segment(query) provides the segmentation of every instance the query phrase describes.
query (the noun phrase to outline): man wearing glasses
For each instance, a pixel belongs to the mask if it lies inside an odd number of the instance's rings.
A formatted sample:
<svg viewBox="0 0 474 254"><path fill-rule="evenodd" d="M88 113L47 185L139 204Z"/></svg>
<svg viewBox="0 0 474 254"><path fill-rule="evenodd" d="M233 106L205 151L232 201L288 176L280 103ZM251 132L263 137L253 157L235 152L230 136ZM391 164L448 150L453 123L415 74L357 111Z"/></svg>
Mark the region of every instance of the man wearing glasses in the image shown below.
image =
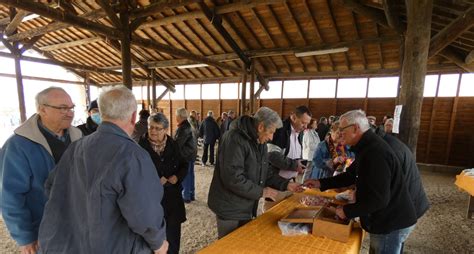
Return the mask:
<svg viewBox="0 0 474 254"><path fill-rule="evenodd" d="M36 253L38 246L37 242L39 225L42 218L44 206L47 199L44 193L44 184L48 174L59 160L69 144L82 136L81 131L71 125L74 115L74 105L69 95L60 87L50 87L37 94L35 99L37 112L14 131L14 135L7 140L0 152L1 205L3 217L11 236L20 247L21 253Z"/></svg>
<svg viewBox="0 0 474 254"><path fill-rule="evenodd" d="M356 154L355 160L345 173L329 178L316 180L310 179L305 181L305 186L319 188L323 191L332 188L346 187L356 183L356 203L345 205L336 209L337 216L343 219L359 217L363 228L370 233L370 253L400 253L404 242L414 228L417 220L415 209L409 195L400 163L394 152L386 142L372 131L365 113L361 110L353 110L342 115L340 119L340 131L345 143L351 146L351 150Z"/></svg>

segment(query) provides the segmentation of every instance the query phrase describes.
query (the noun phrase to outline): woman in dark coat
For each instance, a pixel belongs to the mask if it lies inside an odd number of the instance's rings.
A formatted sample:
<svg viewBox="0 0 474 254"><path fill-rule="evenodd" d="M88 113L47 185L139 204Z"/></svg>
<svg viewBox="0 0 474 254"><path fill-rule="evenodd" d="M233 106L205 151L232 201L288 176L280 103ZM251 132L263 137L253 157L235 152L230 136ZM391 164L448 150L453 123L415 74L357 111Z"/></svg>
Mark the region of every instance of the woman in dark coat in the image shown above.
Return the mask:
<svg viewBox="0 0 474 254"><path fill-rule="evenodd" d="M150 155L155 166L164 188L164 194L161 203L163 207L166 221L166 227L167 239L169 243L168 253L179 253L181 230L181 225L186 219L184 202L181 194L182 190L181 183L185 176L187 171L187 163L179 158L179 150L177 145L173 139L167 134L169 122L165 115L158 113L149 117L148 122L148 132L143 135L139 141L139 145L143 147Z"/></svg>

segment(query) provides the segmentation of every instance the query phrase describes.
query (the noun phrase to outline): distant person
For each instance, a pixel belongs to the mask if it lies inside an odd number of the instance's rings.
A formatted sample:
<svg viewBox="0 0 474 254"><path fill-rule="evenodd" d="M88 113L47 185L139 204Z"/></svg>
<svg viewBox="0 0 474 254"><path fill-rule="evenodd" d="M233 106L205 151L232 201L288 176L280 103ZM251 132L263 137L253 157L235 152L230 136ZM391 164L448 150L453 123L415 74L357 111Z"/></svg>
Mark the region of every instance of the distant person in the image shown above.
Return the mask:
<svg viewBox="0 0 474 254"><path fill-rule="evenodd" d="M245 115L236 120L235 128L231 128L224 136L219 151L219 155L209 191L208 204L210 209L216 214L218 237L221 238L250 221L256 214L258 201L261 197L275 200L278 190L301 191L300 184L292 183L276 174L268 167L266 142L272 139L272 136L276 129L282 126L281 120L276 112L264 106L257 111L253 117Z"/></svg>
<svg viewBox="0 0 474 254"><path fill-rule="evenodd" d="M295 178L298 174L304 172L305 168L301 161L302 159L302 151L303 131L305 130L311 119L311 113L306 106L298 106L291 114L288 118L283 121L283 126L276 130L270 143L269 150L269 160L273 167L279 169L279 175L287 179Z"/></svg>
<svg viewBox="0 0 474 254"><path fill-rule="evenodd" d="M178 146L179 150L179 154L182 160L186 161L187 165L187 172L182 184L183 189L182 194L185 203L189 203L195 200L195 194L194 163L197 156L197 139L194 135L191 125L187 119L188 113L185 108L178 108L176 111L176 119L178 126L176 130L174 138Z"/></svg>
<svg viewBox="0 0 474 254"><path fill-rule="evenodd" d="M181 224L186 221L186 216L185 207L182 196L182 189L181 184L187 173L188 167L188 161L184 160L180 155L180 149L177 143L167 134L169 126L169 121L163 113L158 113L149 117L148 132L141 137L138 143L148 152L154 164L164 190L163 198L161 202L164 210L164 217L166 221L166 237L169 244L168 254L178 254L180 249L181 229Z"/></svg>
<svg viewBox="0 0 474 254"><path fill-rule="evenodd" d="M304 172L303 179L307 179L310 177L312 168L312 161L314 153L318 145L321 141L316 131L317 125L317 120L314 118L312 118L309 123L305 131L304 130L303 141L303 146L302 159L307 162L305 171Z"/></svg>
<svg viewBox="0 0 474 254"><path fill-rule="evenodd" d="M317 128L318 135L322 141L323 140L325 139L327 134L329 130L329 128L328 121L326 117L321 117L319 120L319 122Z"/></svg>
<svg viewBox="0 0 474 254"><path fill-rule="evenodd" d="M135 124L133 132L131 138L137 142L138 142L143 135L147 132L148 126L148 119L150 115L150 113L148 110L144 109L142 109L139 113L139 121L136 123Z"/></svg>
<svg viewBox="0 0 474 254"><path fill-rule="evenodd" d="M336 116L332 115L328 118L328 125L331 126L336 120Z"/></svg>
<svg viewBox="0 0 474 254"><path fill-rule="evenodd" d="M228 117L224 124L225 124L225 131L228 131L230 128L230 124L231 126L232 121L236 119L236 115L234 111L230 110L228 112Z"/></svg>
<svg viewBox="0 0 474 254"><path fill-rule="evenodd" d="M391 148L383 139L372 132L365 113L361 110L353 110L341 115L339 129L345 144L350 145L356 155L354 163L343 173L334 177L316 180L310 179L305 181L305 185L309 187L320 188L322 192L328 189L345 187L356 184L355 203L349 204L336 208L335 214L342 219L360 217L362 228L370 234L370 253L401 253L403 244L414 228L417 220L416 210L410 196L404 174L398 158Z"/></svg>
<svg viewBox="0 0 474 254"><path fill-rule="evenodd" d="M71 126L74 115L74 105L70 97L64 89L57 87L50 87L36 94L35 100L37 112L15 130L13 135L6 141L0 152L0 167L1 205L3 218L11 236L19 246L20 253L36 253L38 249L38 237L39 223L43 216L43 212L47 197L44 193L44 185L49 173L60 159L67 147L74 141L78 140L82 135L81 130Z"/></svg>
<svg viewBox="0 0 474 254"><path fill-rule="evenodd" d="M391 119L387 119L384 124L384 133L388 134L392 134L393 130L393 124L394 120L390 118Z"/></svg>
<svg viewBox="0 0 474 254"><path fill-rule="evenodd" d="M227 112L223 112L221 115L221 117L220 121L217 121L220 131L220 137L222 137L226 130L226 126L225 125L227 121L228 117L228 113Z"/></svg>
<svg viewBox="0 0 474 254"><path fill-rule="evenodd" d="M84 136L90 135L91 134L96 131L96 130L98 126L101 122L101 118L98 107L97 100L93 100L88 107L88 116L85 123L81 125L77 126L81 131Z"/></svg>
<svg viewBox="0 0 474 254"><path fill-rule="evenodd" d="M376 124L376 117L374 116L367 116L368 121L369 123L370 129L374 132L376 132L377 127Z"/></svg>
<svg viewBox="0 0 474 254"><path fill-rule="evenodd" d="M163 188L153 163L148 153L130 138L136 121L136 100L132 92L123 85L102 92L99 98L99 107L103 120L96 132L70 145L63 157L49 176L45 186L46 193L49 197L39 231L39 244L41 253L151 253L166 253L168 246L161 202L163 194ZM98 145L102 149L95 149Z"/></svg>
<svg viewBox="0 0 474 254"><path fill-rule="evenodd" d="M202 158L202 165L205 166L209 158L210 165L214 165L215 159L214 150L216 142L220 137L220 132L219 127L213 117L213 111L208 111L207 117L202 123L200 127L199 137L204 138L204 148Z"/></svg>
<svg viewBox="0 0 474 254"><path fill-rule="evenodd" d="M392 126L393 124L393 120L391 116L389 115L384 115L382 122L382 124L377 127L376 131L375 131L377 135L382 136L385 132L385 127L384 127L386 122L388 119L392 119Z"/></svg>
<svg viewBox="0 0 474 254"><path fill-rule="evenodd" d="M195 110L192 110L189 115L188 119L187 119L190 124L194 134L196 138L199 136L199 124L197 118L197 114Z"/></svg>

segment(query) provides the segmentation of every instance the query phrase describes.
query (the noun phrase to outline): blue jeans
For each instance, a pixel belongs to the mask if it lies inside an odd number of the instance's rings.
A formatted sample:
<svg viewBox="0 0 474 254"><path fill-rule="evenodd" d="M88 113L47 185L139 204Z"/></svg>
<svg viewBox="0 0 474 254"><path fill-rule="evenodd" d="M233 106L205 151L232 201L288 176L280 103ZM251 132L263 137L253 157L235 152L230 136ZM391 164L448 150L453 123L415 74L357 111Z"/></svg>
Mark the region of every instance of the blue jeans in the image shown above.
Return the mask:
<svg viewBox="0 0 474 254"><path fill-rule="evenodd" d="M397 254L402 253L403 249L403 245L406 240L410 234L414 229L416 224L409 227L393 231L387 234L376 234L370 233L370 243L369 254Z"/></svg>
<svg viewBox="0 0 474 254"><path fill-rule="evenodd" d="M183 190L182 195L184 200L195 200L195 185L194 166L194 161L189 161L188 164L188 168L187 173L182 183Z"/></svg>

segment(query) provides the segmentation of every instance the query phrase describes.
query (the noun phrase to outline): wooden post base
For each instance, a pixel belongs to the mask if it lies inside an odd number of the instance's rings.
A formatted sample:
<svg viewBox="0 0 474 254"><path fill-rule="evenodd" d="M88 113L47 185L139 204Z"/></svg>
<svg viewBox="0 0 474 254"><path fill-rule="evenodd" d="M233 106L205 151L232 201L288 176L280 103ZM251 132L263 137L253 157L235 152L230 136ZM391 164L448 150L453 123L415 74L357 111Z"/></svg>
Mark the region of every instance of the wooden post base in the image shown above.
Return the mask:
<svg viewBox="0 0 474 254"><path fill-rule="evenodd" d="M467 212L467 217L468 219L472 219L473 218L474 210L474 196L470 195L469 198Z"/></svg>

